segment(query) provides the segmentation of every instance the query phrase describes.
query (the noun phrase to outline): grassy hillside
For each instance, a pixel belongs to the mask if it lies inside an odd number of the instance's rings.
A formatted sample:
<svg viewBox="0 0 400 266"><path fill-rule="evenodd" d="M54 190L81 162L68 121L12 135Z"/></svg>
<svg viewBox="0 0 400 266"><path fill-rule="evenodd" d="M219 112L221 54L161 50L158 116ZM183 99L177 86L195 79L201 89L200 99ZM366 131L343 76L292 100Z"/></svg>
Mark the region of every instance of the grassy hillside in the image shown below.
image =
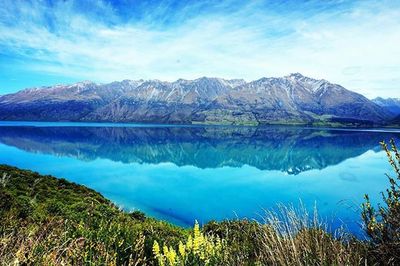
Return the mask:
<svg viewBox="0 0 400 266"><path fill-rule="evenodd" d="M0 213L1 217L0 232L0 259L2 264L7 264L15 261L39 264L51 264L58 265L62 262L73 264L89 263L94 264L122 264L130 262L142 262L151 255L154 240L173 245L186 238L188 231L164 222L144 217L141 212L125 213L120 210L108 200L96 192L83 186L50 176L43 176L33 172L21 170L12 167L0 165Z"/></svg>
<svg viewBox="0 0 400 266"><path fill-rule="evenodd" d="M126 213L122 211L98 193L85 187L67 181L0 164L0 265L206 265L379 265L399 265L400 239L400 191L397 183L400 178L400 155L392 142L393 153L383 144L397 176L389 179L391 185L385 195L385 206L375 211L366 197L363 214L368 241L361 241L342 231L338 231L333 234L328 233L327 226L319 221L317 214L309 214L305 210L282 206L279 213L265 213L265 224L247 220L238 220L206 223L202 228L196 223L193 230L185 229L147 217L141 212Z"/></svg>

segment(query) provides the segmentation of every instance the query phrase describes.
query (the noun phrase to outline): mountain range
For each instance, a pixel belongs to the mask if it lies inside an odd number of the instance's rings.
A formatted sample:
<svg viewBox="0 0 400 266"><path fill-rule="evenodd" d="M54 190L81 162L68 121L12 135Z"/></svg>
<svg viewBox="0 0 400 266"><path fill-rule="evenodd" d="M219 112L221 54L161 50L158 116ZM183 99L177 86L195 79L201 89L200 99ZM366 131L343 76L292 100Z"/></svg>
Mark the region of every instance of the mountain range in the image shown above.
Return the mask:
<svg viewBox="0 0 400 266"><path fill-rule="evenodd" d="M202 78L191 80L180 79L173 82L154 80L127 80L105 84L98 84L86 81L70 85L60 85L27 89L11 94L0 96L0 120L51 121L94 121L193 124L197 123L212 124L321 124L382 125L389 124L396 116L398 110L381 98L370 100L359 94L327 81L305 77L297 72L284 77L274 78L263 78L249 82L240 79Z"/></svg>

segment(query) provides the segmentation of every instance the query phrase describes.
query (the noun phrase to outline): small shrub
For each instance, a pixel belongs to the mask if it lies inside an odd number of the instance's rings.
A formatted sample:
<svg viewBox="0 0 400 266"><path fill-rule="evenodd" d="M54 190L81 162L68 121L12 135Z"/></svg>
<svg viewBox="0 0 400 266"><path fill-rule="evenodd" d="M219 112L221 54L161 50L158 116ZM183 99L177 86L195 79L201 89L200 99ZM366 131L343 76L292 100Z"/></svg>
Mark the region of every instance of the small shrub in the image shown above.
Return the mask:
<svg viewBox="0 0 400 266"><path fill-rule="evenodd" d="M13 198L11 194L7 192L0 189L0 215L10 210L12 206L13 200Z"/></svg>
<svg viewBox="0 0 400 266"><path fill-rule="evenodd" d="M384 206L379 205L376 211L371 204L368 195L364 195L366 200L362 207L363 207L362 216L366 231L371 240L371 248L370 252L375 262L384 265L400 265L400 189L399 185L400 177L400 153L393 139L390 142L390 149L385 142L381 142L381 145L387 156L390 164L394 170L395 178L387 174L390 186L382 196L384 202Z"/></svg>
<svg viewBox="0 0 400 266"><path fill-rule="evenodd" d="M266 227L257 222L245 219L240 220L227 220L220 222L212 221L206 224L203 228L204 233L217 236L226 241L226 249L229 254L227 264L230 265L246 265L258 260L258 256L261 252L262 242L261 237Z"/></svg>
<svg viewBox="0 0 400 266"><path fill-rule="evenodd" d="M64 205L56 200L52 200L47 203L47 210L48 214L53 215L62 215L64 211Z"/></svg>
<svg viewBox="0 0 400 266"><path fill-rule="evenodd" d="M145 221L146 217L146 216L143 212L136 210L134 211L129 213L129 215L132 219L140 221Z"/></svg>
<svg viewBox="0 0 400 266"><path fill-rule="evenodd" d="M18 213L18 217L22 219L25 219L30 217L34 211L34 209L29 198L25 196L19 196L18 198L18 202L19 204L17 206Z"/></svg>

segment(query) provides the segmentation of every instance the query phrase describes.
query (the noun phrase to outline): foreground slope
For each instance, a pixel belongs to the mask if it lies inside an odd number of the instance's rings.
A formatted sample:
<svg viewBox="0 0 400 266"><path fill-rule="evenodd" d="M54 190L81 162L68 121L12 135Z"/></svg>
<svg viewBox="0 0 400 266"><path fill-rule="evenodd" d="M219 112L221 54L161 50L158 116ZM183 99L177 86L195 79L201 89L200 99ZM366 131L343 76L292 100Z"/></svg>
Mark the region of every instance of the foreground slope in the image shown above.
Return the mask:
<svg viewBox="0 0 400 266"><path fill-rule="evenodd" d="M319 222L305 222L304 218L291 216L291 221L299 221L288 226L297 233L283 237L277 226L259 224L254 221L242 220L211 222L203 226L202 231L195 227L194 232L145 217L139 212L127 213L120 210L99 194L88 188L49 176L45 176L0 164L0 265L172 265L315 265L364 265L367 261L367 245L355 240L349 241L336 239L326 232Z"/></svg>
<svg viewBox="0 0 400 266"><path fill-rule="evenodd" d="M19 169L4 165L0 165L0 265L144 265L151 261L151 252L153 241L166 242L176 245L180 241L185 239L188 231L164 222L145 217L143 213L137 211L130 213L123 212L100 194L86 187L50 176L44 176L34 172Z"/></svg>

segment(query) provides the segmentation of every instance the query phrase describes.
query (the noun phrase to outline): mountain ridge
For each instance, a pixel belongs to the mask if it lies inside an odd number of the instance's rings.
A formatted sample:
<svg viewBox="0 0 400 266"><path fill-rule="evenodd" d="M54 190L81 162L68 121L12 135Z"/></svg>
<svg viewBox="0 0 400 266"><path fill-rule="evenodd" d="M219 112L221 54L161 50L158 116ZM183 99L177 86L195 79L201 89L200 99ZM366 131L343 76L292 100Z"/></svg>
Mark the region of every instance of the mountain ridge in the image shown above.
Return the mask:
<svg viewBox="0 0 400 266"><path fill-rule="evenodd" d="M383 124L393 118L393 114L385 108L357 93L323 79L314 79L298 73L293 73L283 77L266 77L248 82L242 79L229 79L202 77L192 80L179 79L175 81L145 80L126 80L102 84L86 81L73 84L31 88L0 96L0 120L59 121L88 121L173 123L184 124L188 123L223 124L290 124L341 123L370 125Z"/></svg>
<svg viewBox="0 0 400 266"><path fill-rule="evenodd" d="M387 98L377 97L373 99L372 100L372 101L380 106L385 108L387 109L395 115L400 116L400 98Z"/></svg>

